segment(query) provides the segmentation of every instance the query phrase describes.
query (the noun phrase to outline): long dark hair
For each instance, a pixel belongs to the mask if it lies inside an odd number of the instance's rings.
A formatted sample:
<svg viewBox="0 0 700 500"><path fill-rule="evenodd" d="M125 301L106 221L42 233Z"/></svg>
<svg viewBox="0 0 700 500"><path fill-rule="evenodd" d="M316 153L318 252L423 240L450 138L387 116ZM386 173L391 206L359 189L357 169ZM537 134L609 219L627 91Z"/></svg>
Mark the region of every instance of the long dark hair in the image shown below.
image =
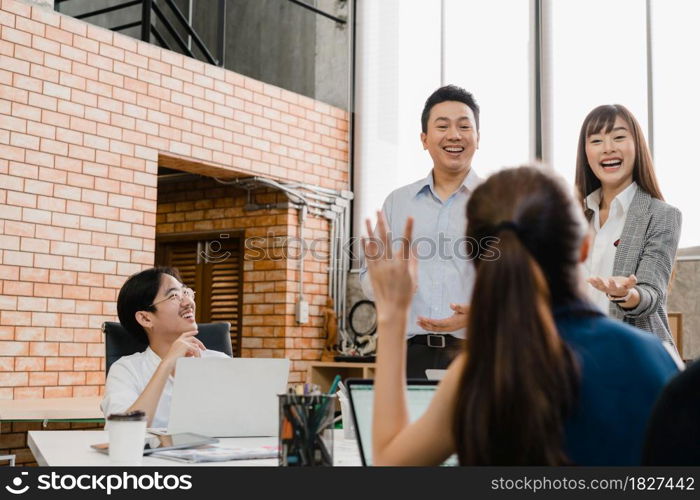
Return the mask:
<svg viewBox="0 0 700 500"><path fill-rule="evenodd" d="M618 116L625 120L629 125L635 148L635 160L633 168L633 178L640 188L659 200L664 200L655 174L652 157L638 121L626 107L618 104L598 106L589 113L583 122L580 132L577 151L575 182L580 197L584 204L587 196L602 185L593 172L588 162L585 149L587 138L602 131L608 133L612 130L615 120Z"/></svg>
<svg viewBox="0 0 700 500"><path fill-rule="evenodd" d="M467 236L481 242L475 262L476 271L466 345L467 360L461 381L454 417L454 433L460 463L464 465L559 465L568 463L563 447L563 423L577 398L578 372L572 352L559 336L552 314L552 306L580 300L577 267L580 247L586 231L583 215L564 184L536 167L521 167L497 172L475 190L467 206L468 225Z"/></svg>

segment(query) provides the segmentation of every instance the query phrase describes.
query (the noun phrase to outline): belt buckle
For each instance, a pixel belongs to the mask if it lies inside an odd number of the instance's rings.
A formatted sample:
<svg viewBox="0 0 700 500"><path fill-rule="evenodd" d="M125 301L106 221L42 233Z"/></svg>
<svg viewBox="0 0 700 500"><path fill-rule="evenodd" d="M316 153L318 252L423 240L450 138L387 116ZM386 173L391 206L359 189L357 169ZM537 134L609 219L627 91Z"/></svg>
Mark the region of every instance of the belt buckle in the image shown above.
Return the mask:
<svg viewBox="0 0 700 500"><path fill-rule="evenodd" d="M427 337L427 343L428 347L437 348L445 348L446 344L445 338L443 335L433 334L428 334ZM439 340L435 343L433 343L434 338Z"/></svg>

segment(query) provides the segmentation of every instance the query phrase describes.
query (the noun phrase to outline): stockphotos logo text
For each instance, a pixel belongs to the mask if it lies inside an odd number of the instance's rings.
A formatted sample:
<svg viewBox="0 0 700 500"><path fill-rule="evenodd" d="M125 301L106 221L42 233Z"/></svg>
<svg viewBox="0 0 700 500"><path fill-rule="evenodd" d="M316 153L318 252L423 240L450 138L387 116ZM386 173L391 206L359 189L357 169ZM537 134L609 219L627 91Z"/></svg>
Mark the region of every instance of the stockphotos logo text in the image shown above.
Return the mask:
<svg viewBox="0 0 700 500"><path fill-rule="evenodd" d="M137 475L124 472L120 474L86 474L78 475L53 473L37 476L38 485L36 489L44 491L75 490L105 491L109 496L113 491L126 490L142 491L155 490L190 490L192 486L192 475L186 475L162 474L158 472L151 474ZM11 482L14 487L6 486L7 491L16 495L22 495L30 489L29 484L22 487L22 477L17 477ZM27 472L22 472L22 476L26 476Z"/></svg>

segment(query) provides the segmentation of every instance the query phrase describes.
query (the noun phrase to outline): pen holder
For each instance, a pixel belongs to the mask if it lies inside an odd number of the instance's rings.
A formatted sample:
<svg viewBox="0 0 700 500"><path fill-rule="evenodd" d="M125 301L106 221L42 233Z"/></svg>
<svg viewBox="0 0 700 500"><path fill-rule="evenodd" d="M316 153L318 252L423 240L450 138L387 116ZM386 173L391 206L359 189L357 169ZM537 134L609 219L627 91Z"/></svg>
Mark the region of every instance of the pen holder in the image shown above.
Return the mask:
<svg viewBox="0 0 700 500"><path fill-rule="evenodd" d="M279 399L279 466L333 466L333 423L335 411L335 395L308 395L280 394Z"/></svg>

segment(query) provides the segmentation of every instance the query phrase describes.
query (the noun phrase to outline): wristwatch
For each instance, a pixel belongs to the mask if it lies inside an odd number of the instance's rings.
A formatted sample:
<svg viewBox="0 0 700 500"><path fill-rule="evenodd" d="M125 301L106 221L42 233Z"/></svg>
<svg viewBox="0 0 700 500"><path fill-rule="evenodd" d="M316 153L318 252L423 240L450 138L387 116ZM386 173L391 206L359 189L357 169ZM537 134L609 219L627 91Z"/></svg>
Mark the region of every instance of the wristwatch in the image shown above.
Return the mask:
<svg viewBox="0 0 700 500"><path fill-rule="evenodd" d="M629 289L626 295L622 296L613 296L609 294L606 294L606 296L611 302L616 303L623 303L628 301L631 297L631 293L632 289Z"/></svg>

